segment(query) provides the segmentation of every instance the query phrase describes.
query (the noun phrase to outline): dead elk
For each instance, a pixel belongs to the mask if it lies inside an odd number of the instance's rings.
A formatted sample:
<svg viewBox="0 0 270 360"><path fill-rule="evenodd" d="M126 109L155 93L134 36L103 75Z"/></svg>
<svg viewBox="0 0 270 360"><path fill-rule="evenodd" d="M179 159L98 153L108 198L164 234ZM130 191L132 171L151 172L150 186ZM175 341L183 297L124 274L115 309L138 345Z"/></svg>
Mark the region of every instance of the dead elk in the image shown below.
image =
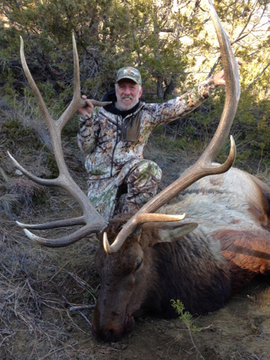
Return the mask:
<svg viewBox="0 0 270 360"><path fill-rule="evenodd" d="M230 154L224 164L212 164L229 133L236 111L240 94L238 67L229 42L212 4L209 0L209 8L219 41L226 82L226 95L224 108L219 125L213 138L196 163L179 177L176 181L153 198L134 215L123 215L112 220L108 224L94 208L88 198L71 177L66 166L61 145L61 131L69 119L82 105L80 90L79 65L75 39L73 35L74 63L74 94L70 105L56 122L51 118L27 66L21 40L21 58L24 71L48 127L56 160L59 170L59 176L55 179L44 179L37 177L26 170L10 155L13 162L23 173L38 184L61 187L68 191L78 202L82 210L82 215L78 217L41 224L30 225L17 222L24 230L27 236L42 245L54 247L66 246L77 241L90 234L101 234L100 245L96 255L96 264L101 276L101 288L93 320L93 333L105 340L117 340L124 333L132 328L133 317L145 309L160 313L164 316L171 317L175 316L170 299L180 299L189 312L200 314L219 309L234 291L246 283L258 273L268 273L270 268L270 229L269 220L270 188L251 175L231 167L235 157L235 146L232 137ZM36 236L28 229L47 229L82 224L81 228L72 233L57 239L47 239ZM182 211L186 211L189 222L182 221ZM174 204L163 206L176 197Z"/></svg>
<svg viewBox="0 0 270 360"><path fill-rule="evenodd" d="M168 318L174 318L176 314L171 304L171 299L179 299L184 303L185 309L193 314L205 314L222 308L230 296L253 279L256 274L270 274L270 224L269 220L270 198L270 188L249 174L232 167L227 173L208 176L200 180L179 195L175 202L160 209L162 213L177 214L184 208L188 219L199 224L194 231L184 236L179 233L179 229L175 223L154 223L146 223L141 226L140 233L130 236L113 256L107 254L101 243L96 255L96 264L102 280L100 292L93 319L93 329L96 335L106 340L118 339L122 333L131 329L134 317L145 311L156 313ZM111 220L108 230L109 243L113 241L126 220L123 216Z"/></svg>

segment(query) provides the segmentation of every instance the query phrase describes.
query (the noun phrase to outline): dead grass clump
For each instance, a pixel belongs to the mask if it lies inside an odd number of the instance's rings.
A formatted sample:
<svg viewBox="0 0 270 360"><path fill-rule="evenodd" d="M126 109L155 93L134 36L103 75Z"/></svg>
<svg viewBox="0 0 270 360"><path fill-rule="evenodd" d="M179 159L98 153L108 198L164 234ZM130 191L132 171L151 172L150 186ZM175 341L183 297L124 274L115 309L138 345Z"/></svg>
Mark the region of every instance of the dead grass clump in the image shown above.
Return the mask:
<svg viewBox="0 0 270 360"><path fill-rule="evenodd" d="M13 209L17 207L19 203L19 196L16 194L5 194L1 196L0 197L0 210L4 212L6 215L10 217L13 211Z"/></svg>
<svg viewBox="0 0 270 360"><path fill-rule="evenodd" d="M0 175L2 180L0 183L0 210L4 211L6 215L10 218L13 214L24 213L28 213L32 211L34 204L34 200L39 198L40 199L42 198L45 192L45 188L24 177L15 178L7 175L3 169L0 169Z"/></svg>
<svg viewBox="0 0 270 360"><path fill-rule="evenodd" d="M33 202L35 198L39 198L43 196L45 192L45 187L41 186L26 178L17 178L19 179L14 179L6 186L9 191L9 192L12 196L13 194L19 197L20 201L22 202L24 211L31 209L33 206Z"/></svg>
<svg viewBox="0 0 270 360"><path fill-rule="evenodd" d="M259 360L263 359L262 355L257 355L253 353L246 350L240 349L236 351L232 358L232 360Z"/></svg>
<svg viewBox="0 0 270 360"><path fill-rule="evenodd" d="M260 297L258 301L258 305L261 306L267 306L269 309L269 314L270 312L270 287L268 286L260 295ZM270 285L270 277L268 280L268 284Z"/></svg>

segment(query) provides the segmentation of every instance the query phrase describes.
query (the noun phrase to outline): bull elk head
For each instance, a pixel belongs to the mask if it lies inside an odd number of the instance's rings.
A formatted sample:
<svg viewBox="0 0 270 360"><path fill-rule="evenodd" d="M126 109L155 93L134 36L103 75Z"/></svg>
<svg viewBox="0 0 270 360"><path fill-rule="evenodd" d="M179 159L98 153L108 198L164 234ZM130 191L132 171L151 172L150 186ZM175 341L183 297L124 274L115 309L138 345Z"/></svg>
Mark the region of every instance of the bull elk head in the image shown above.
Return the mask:
<svg viewBox="0 0 270 360"><path fill-rule="evenodd" d="M72 178L65 163L61 143L61 132L66 123L77 110L85 105L85 101L81 99L80 88L79 63L75 39L73 34L74 74L74 94L71 103L58 120L53 120L50 115L39 91L31 75L25 59L23 42L22 37L20 51L22 64L24 71L49 130L54 153L59 171L59 176L54 179L44 179L37 177L26 170L9 154L10 158L18 169L29 178L40 185L53 186L58 186L68 191L78 202L82 210L83 216L41 224L30 225L17 222L24 230L28 237L42 245L53 247L62 247L73 243L90 234L103 232L107 223L95 209L88 198ZM213 174L219 174L225 172L232 166L236 154L235 143L231 136L231 146L229 155L226 161L220 165L213 165L212 163L221 149L230 130L236 111L240 94L240 90L238 70L238 65L234 57L229 40L220 22L211 0L209 0L209 7L211 16L219 41L226 82L226 95L224 108L219 125L213 138L203 153L194 165L189 168L181 177L153 198L136 213L123 227L111 245L108 243L106 232L104 232L103 241L105 252L112 253L118 251L128 237L142 224L148 222L177 222L185 217L182 215L176 216L157 214L155 213L159 208L200 178ZM56 239L46 239L35 235L27 229L38 230L55 228L73 225L83 225L81 228L70 234ZM183 225L182 233L187 234L195 228L196 224L192 223ZM91 100L94 105L101 106L109 104Z"/></svg>

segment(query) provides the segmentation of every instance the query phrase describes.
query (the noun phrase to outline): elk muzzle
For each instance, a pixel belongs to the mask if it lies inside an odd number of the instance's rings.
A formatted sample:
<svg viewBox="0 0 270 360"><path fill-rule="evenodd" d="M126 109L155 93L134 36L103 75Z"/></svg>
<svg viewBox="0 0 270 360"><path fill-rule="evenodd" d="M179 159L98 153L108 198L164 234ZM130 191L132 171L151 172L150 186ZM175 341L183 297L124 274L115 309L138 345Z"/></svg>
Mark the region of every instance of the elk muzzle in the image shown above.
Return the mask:
<svg viewBox="0 0 270 360"><path fill-rule="evenodd" d="M124 334L131 332L134 326L135 322L133 316L131 315L122 316L113 311L107 316L102 317L99 309L99 305L97 303L94 313L92 324L92 332L95 337L104 341L111 342L115 342L119 340Z"/></svg>

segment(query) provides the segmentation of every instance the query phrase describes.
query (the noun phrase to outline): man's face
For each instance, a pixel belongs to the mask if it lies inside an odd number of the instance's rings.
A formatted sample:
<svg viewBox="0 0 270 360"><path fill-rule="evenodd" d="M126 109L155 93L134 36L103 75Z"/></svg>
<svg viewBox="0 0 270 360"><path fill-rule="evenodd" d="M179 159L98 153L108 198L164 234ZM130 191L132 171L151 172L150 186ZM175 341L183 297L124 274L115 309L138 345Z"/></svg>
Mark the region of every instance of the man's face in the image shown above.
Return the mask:
<svg viewBox="0 0 270 360"><path fill-rule="evenodd" d="M138 84L133 81L129 79L121 79L116 85L116 94L117 100L116 105L119 110L124 111L130 110L132 108L137 104L142 94L142 89Z"/></svg>

